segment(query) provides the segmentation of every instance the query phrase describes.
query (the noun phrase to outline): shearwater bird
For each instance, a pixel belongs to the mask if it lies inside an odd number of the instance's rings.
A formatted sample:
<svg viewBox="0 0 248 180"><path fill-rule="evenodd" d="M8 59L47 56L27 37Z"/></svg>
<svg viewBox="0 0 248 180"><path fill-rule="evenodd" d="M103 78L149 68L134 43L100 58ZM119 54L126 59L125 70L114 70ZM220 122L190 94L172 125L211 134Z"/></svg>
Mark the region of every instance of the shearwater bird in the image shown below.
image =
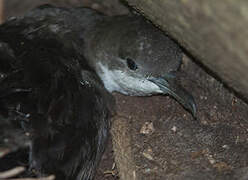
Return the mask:
<svg viewBox="0 0 248 180"><path fill-rule="evenodd" d="M28 145L29 157L29 170L38 176L53 174L60 180L92 180L99 162L104 151L110 127L110 119L114 112L114 100L110 93L114 91L133 96L149 96L155 94L168 94L172 96L195 116L196 109L193 97L178 84L176 72L180 66L182 58L182 52L179 46L162 32L140 16L123 16L109 17L87 8L64 9L46 5L33 10L22 17L12 18L0 26L0 106L1 134L0 145L12 147ZM10 129L16 136L11 135L5 127L9 127L14 124ZM24 143L15 143L19 137ZM7 143L15 142L12 146Z"/></svg>

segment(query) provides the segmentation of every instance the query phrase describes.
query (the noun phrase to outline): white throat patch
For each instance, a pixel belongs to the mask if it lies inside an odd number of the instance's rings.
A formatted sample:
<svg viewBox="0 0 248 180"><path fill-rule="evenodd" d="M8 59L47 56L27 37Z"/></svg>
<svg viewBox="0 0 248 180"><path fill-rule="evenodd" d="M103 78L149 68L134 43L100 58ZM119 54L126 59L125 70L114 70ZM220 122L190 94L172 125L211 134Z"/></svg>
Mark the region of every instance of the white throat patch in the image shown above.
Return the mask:
<svg viewBox="0 0 248 180"><path fill-rule="evenodd" d="M145 77L141 79L142 78L136 78L131 76L127 73L123 72L119 70L110 70L105 66L101 63L100 62L97 64L99 71L97 73L103 82L106 89L110 92L116 91L127 95L140 96L145 96L154 94L163 93L162 92L158 86L152 82L146 79Z"/></svg>

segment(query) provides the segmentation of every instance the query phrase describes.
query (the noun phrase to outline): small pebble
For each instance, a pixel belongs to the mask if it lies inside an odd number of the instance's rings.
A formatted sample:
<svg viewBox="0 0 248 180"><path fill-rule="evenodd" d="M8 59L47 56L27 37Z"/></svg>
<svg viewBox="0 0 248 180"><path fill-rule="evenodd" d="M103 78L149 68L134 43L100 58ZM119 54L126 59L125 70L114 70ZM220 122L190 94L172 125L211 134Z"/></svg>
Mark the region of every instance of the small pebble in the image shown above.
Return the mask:
<svg viewBox="0 0 248 180"><path fill-rule="evenodd" d="M170 129L174 132L178 131L177 130L177 127L175 126L174 126Z"/></svg>
<svg viewBox="0 0 248 180"><path fill-rule="evenodd" d="M152 170L150 168L146 168L145 171L145 173L148 173Z"/></svg>
<svg viewBox="0 0 248 180"><path fill-rule="evenodd" d="M143 153L142 153L144 157L145 157L150 160L154 160L153 155L152 157L152 153L153 153L151 148L146 149Z"/></svg>
<svg viewBox="0 0 248 180"><path fill-rule="evenodd" d="M229 146L227 145L223 145L222 148L227 149L229 149Z"/></svg>
<svg viewBox="0 0 248 180"><path fill-rule="evenodd" d="M142 134L150 134L154 132L155 130L152 122L145 122L145 124L141 127L140 132Z"/></svg>

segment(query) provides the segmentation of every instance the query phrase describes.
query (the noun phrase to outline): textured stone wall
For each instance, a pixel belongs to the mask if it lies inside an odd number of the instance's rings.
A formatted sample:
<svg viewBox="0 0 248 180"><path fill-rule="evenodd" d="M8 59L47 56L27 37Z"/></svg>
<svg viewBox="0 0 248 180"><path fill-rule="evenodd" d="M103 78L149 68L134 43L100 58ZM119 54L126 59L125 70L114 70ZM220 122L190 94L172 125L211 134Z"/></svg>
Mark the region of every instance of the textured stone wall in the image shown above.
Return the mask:
<svg viewBox="0 0 248 180"><path fill-rule="evenodd" d="M233 1L233 0L218 1L212 0L180 0L176 1L166 0L158 0L154 1L150 0L127 0L130 5L142 12L145 16L171 35L188 51L198 60L206 66L231 87L248 99L248 76L247 74L248 68L248 1L244 0Z"/></svg>

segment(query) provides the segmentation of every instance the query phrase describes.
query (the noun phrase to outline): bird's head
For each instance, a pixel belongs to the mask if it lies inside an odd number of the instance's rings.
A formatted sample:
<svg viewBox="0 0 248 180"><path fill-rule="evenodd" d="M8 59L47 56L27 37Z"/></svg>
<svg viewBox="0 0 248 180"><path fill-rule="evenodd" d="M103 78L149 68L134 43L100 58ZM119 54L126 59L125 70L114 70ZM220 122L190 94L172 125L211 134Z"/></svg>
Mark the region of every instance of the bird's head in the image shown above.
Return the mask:
<svg viewBox="0 0 248 180"><path fill-rule="evenodd" d="M195 116L196 112L196 106L193 97L178 84L176 80L177 78L176 74L182 62L182 51L178 45L161 31L141 18L124 18L118 17L114 23L109 22L101 25L98 32L94 35L90 47L90 53L88 55L92 65L102 80L107 90L111 92L116 91L127 95L136 96L149 96L155 94L168 94L172 96Z"/></svg>

